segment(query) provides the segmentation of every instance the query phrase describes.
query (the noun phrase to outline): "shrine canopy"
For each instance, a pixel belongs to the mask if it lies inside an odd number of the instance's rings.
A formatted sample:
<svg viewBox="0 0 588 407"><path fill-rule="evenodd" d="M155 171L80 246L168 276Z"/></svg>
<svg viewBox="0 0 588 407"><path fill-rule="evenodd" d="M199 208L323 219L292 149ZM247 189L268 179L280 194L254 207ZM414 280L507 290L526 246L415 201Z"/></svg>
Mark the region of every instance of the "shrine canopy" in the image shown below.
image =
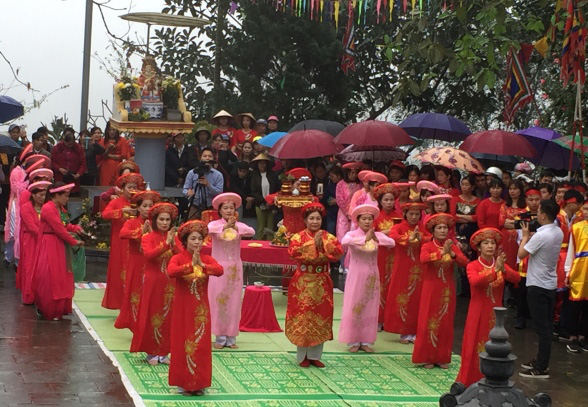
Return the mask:
<svg viewBox="0 0 588 407"><path fill-rule="evenodd" d="M145 23L151 25L156 25L180 27L202 27L210 23L208 20L202 19L196 17L173 15L155 12L137 12L120 16L120 18L128 21Z"/></svg>

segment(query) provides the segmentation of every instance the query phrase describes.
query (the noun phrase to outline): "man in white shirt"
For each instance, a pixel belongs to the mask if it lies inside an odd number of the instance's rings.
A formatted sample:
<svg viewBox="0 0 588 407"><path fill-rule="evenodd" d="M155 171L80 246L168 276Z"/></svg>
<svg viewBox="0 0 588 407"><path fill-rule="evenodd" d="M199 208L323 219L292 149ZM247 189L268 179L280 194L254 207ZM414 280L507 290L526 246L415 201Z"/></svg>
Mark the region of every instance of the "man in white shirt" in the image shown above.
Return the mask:
<svg viewBox="0 0 588 407"><path fill-rule="evenodd" d="M529 256L526 286L527 286L527 299L533 323L538 339L539 350L536 358L521 365L524 370L519 373L521 377L538 378L549 378L549 371L548 367L550 358L553 324L553 316L556 296L557 280L556 268L563 237L563 231L554 223L559 210L558 204L551 200L542 200L537 215L537 220L541 226L532 237L527 223L523 223L522 230L523 237L518 252L518 256L521 260Z"/></svg>

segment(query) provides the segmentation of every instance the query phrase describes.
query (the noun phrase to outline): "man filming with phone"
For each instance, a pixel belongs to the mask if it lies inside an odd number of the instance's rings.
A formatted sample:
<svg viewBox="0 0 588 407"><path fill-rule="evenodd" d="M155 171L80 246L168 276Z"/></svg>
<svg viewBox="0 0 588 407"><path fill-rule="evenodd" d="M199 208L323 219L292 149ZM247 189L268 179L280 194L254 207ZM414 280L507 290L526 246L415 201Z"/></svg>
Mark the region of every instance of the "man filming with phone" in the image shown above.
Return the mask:
<svg viewBox="0 0 588 407"><path fill-rule="evenodd" d="M223 192L223 177L221 173L213 168L214 160L214 156L213 151L209 148L205 148L201 150L200 162L198 166L188 172L183 188L183 194L190 202L187 219L199 218L202 212L212 207L212 200L218 195Z"/></svg>
<svg viewBox="0 0 588 407"><path fill-rule="evenodd" d="M556 295L557 281L556 269L561 245L563 240L563 233L555 221L560 207L552 200L541 200L537 214L537 220L540 226L532 236L528 222L523 222L521 226L522 232L522 240L519 247L518 256L521 260L529 256L526 285L527 289L527 300L535 331L538 338L538 353L536 358L520 366L524 369L519 373L521 377L536 378L549 378L549 371L548 367L550 358L553 324L553 318Z"/></svg>

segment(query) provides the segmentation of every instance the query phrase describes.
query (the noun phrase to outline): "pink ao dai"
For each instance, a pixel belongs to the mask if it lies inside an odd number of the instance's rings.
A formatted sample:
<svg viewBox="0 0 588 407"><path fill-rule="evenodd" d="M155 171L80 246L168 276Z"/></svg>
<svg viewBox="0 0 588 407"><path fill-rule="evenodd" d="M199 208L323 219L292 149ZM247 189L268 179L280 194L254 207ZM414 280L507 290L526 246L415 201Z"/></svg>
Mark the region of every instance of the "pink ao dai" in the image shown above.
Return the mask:
<svg viewBox="0 0 588 407"><path fill-rule="evenodd" d="M241 237L250 237L255 235L255 230L243 223L237 221L236 225L238 232L231 228L222 230L227 223L223 218L209 223L208 230L212 240L212 257L224 268L224 275L209 280L208 291L211 315L211 330L213 335L238 336L241 313L243 278L243 267L240 255L240 247Z"/></svg>
<svg viewBox="0 0 588 407"><path fill-rule="evenodd" d="M374 232L379 242L378 244L372 240L365 242L366 233L358 228L347 233L341 242L342 246L349 249L350 257L350 262L344 294L342 316L338 340L342 343L374 343L377 337L378 319L380 296L380 285L377 259L379 246L391 248L395 246L395 241L381 232Z"/></svg>

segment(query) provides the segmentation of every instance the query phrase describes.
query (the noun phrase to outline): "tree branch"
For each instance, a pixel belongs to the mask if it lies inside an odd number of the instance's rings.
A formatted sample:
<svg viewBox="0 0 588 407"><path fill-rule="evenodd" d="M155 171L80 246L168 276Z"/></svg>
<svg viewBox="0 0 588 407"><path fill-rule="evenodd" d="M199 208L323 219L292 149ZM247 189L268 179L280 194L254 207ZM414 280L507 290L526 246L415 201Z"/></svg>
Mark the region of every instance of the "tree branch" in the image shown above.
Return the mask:
<svg viewBox="0 0 588 407"><path fill-rule="evenodd" d="M7 63L11 70L15 80L19 83L23 85L29 90L33 92L37 92L39 91L33 88L32 89L30 82L24 83L26 82L21 81L18 76L18 70L17 68L16 72L11 63L7 58L2 51L0 51L0 55L5 61Z"/></svg>

